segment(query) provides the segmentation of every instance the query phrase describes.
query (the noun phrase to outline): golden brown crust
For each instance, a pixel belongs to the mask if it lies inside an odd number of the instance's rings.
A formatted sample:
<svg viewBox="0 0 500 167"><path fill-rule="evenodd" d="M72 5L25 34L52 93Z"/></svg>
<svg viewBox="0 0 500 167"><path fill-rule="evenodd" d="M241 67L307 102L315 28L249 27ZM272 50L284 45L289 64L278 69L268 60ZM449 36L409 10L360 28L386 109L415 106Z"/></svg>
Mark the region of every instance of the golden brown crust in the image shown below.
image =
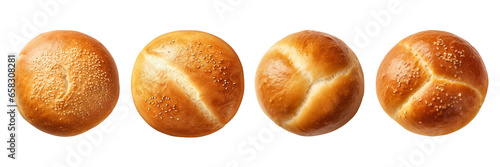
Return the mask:
<svg viewBox="0 0 500 167"><path fill-rule="evenodd" d="M309 136L324 134L337 129L349 121L356 113L360 105L364 91L363 73L356 56L341 40L328 34L315 31L304 31L292 34L277 42L263 57L256 72L255 84L257 97L262 109L274 122L290 132L300 135Z"/></svg>
<svg viewBox="0 0 500 167"><path fill-rule="evenodd" d="M84 132L94 127L104 120L111 112L116 104L119 94L119 83L117 67L112 57L105 47L97 40L81 32L60 30L43 33L31 40L20 53L16 66L16 101L20 114L31 124L42 131L56 136L73 136Z"/></svg>
<svg viewBox="0 0 500 167"><path fill-rule="evenodd" d="M392 117L401 125L414 133L431 136L443 135L451 133L463 127L473 119L481 107L487 92L488 80L486 69L478 52L465 40L453 34L442 31L424 31L412 35L404 39L391 49L382 62L377 75L377 94L380 102L386 113Z"/></svg>
<svg viewBox="0 0 500 167"><path fill-rule="evenodd" d="M176 31L159 36L148 44L140 53L135 64L132 76L132 94L137 110L149 125L159 131L173 136L192 137L204 136L217 131L230 121L237 111L242 100L244 88L243 71L241 63L237 55L231 47L221 39L210 34L198 31Z"/></svg>

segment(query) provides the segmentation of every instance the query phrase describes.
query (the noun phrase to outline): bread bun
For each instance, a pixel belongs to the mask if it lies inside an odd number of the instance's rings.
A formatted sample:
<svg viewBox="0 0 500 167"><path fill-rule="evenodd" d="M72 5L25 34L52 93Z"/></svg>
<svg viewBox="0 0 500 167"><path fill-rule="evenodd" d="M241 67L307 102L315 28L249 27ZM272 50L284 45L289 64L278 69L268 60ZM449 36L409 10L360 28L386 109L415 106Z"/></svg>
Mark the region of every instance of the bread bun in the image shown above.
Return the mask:
<svg viewBox="0 0 500 167"><path fill-rule="evenodd" d="M324 134L336 130L348 122L356 113L361 103L364 91L364 81L361 67L356 56L350 48L338 38L325 33L314 31L302 31L290 35L279 41L264 55L257 69L255 80L257 98L262 109L276 124L289 131L298 135L309 136Z"/></svg>
<svg viewBox="0 0 500 167"><path fill-rule="evenodd" d="M424 31L412 35L402 40L391 49L382 62L378 71L376 84L378 97L381 105L388 115L409 131L426 136L433 136L449 134L463 127L473 119L480 109L486 95L488 84L488 78L485 66L479 54L471 44L456 35L442 31Z"/></svg>
<svg viewBox="0 0 500 167"><path fill-rule="evenodd" d="M132 93L135 105L142 118L153 128L165 134L182 137L197 137L210 134L220 129L231 120L236 113L242 100L244 89L244 82L242 65L235 51L225 42L216 36L201 31L175 31L160 36L151 41L140 53L133 68L132 79Z"/></svg>
<svg viewBox="0 0 500 167"><path fill-rule="evenodd" d="M17 60L15 76L16 84L16 102L20 113L25 120L40 130L56 136L72 136L80 134L94 127L104 120L112 111L118 99L119 93L119 82L116 64L107 49L97 40L85 34L74 31L64 31L60 30L43 33L34 38L22 49Z"/></svg>

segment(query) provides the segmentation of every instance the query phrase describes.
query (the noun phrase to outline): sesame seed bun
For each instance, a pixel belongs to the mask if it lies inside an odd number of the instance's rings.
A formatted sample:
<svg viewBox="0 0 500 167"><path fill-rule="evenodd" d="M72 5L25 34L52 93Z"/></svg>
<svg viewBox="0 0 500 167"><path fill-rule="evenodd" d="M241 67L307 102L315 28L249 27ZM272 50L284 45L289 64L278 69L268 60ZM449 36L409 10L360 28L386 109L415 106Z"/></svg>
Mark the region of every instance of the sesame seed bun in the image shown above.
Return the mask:
<svg viewBox="0 0 500 167"><path fill-rule="evenodd" d="M304 136L311 136L324 134L336 130L348 122L356 113L361 103L364 92L364 82L362 69L354 52L341 40L331 35L315 31L302 31L287 36L272 46L263 57L257 69L255 80L257 98L262 109L276 124L293 133Z"/></svg>
<svg viewBox="0 0 500 167"><path fill-rule="evenodd" d="M17 60L15 74L16 102L20 113L25 120L40 130L56 136L72 136L80 134L94 127L104 120L112 111L118 99L119 93L119 85L117 68L112 57L106 48L97 40L81 32L60 30L43 33L35 37L22 49Z"/></svg>
<svg viewBox="0 0 500 167"><path fill-rule="evenodd" d="M175 31L160 36L151 41L140 53L136 60L133 70L131 83L133 99L138 112L147 123L156 130L169 135L183 137L197 137L210 134L220 129L231 120L236 113L242 100L244 89L244 82L242 65L235 51L223 40L213 35L198 31Z"/></svg>
<svg viewBox="0 0 500 167"><path fill-rule="evenodd" d="M462 38L448 32L431 30L414 34L402 40L391 49L382 62L378 71L376 83L377 94L381 105L388 115L409 131L422 135L435 136L448 134L460 129L469 123L478 112L486 96L488 84L488 78L486 69L481 57L474 47Z"/></svg>

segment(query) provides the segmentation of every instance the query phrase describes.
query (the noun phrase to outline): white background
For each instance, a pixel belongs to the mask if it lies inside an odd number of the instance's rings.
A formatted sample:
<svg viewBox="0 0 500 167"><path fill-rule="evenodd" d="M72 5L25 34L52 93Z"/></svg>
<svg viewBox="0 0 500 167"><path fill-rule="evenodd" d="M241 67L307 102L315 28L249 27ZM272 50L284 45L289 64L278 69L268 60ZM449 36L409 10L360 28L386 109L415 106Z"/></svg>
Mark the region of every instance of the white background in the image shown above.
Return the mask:
<svg viewBox="0 0 500 167"><path fill-rule="evenodd" d="M17 46L7 38L13 34L28 40L43 32L54 30L75 30L88 34L103 43L113 55L119 70L121 89L120 100L112 114L100 125L83 134L72 137L56 137L37 130L18 115L18 147L16 160L8 159L6 149L8 115L2 110L0 122L1 150L0 166L124 166L224 166L500 166L500 120L500 102L499 29L500 4L496 1L459 1L408 0L294 1L241 0L159 1L133 1L63 0L15 1L0 2L1 33L0 42L1 77L0 81L2 108L6 102L6 68L8 52L19 52L25 42ZM148 42L158 36L176 30L199 30L211 33L223 39L233 47L242 61L245 77L245 93L240 109L234 118L222 129L208 136L196 138L186 138L172 137L156 131L146 124L137 112L131 100L130 79L133 65L137 55ZM488 69L490 85L484 105L474 120L463 129L443 137L425 137L407 131L385 114L379 104L375 91L375 79L378 66L387 52L401 39L416 32L432 29L449 31L469 41L480 53ZM287 132L274 125L259 107L254 90L254 74L261 57L277 41L289 34L308 29L322 31L337 36L350 46L356 53L364 70L365 80L365 93L360 109L353 119L340 129L321 136L303 137ZM51 7L53 12L47 11L39 3L55 2L57 8ZM23 28L32 23L36 31L32 33L23 33ZM97 141L88 138L101 136ZM366 36L364 43L360 38Z"/></svg>

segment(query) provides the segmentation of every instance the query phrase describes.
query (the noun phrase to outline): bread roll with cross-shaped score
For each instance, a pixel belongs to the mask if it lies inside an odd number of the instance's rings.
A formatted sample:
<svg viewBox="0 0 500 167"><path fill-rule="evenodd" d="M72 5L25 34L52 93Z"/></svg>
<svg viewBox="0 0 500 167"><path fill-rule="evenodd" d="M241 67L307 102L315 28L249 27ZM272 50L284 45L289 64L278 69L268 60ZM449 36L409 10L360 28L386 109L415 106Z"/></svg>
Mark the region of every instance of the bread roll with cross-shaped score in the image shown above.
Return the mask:
<svg viewBox="0 0 500 167"><path fill-rule="evenodd" d="M290 35L277 42L263 57L257 69L255 80L257 98L262 109L276 124L293 133L304 136L311 136L323 134L336 130L348 122L356 113L361 103L364 91L364 83L362 69L354 52L341 40L331 35L315 31L302 31Z"/></svg>
<svg viewBox="0 0 500 167"><path fill-rule="evenodd" d="M481 57L474 47L462 38L448 32L431 30L417 33L410 36L397 43L388 53L380 65L377 76L376 85L377 93L380 103L387 114L408 130L421 135L434 136L449 134L460 129L466 125L475 117L482 105L486 95L488 86L488 78L486 69Z"/></svg>

